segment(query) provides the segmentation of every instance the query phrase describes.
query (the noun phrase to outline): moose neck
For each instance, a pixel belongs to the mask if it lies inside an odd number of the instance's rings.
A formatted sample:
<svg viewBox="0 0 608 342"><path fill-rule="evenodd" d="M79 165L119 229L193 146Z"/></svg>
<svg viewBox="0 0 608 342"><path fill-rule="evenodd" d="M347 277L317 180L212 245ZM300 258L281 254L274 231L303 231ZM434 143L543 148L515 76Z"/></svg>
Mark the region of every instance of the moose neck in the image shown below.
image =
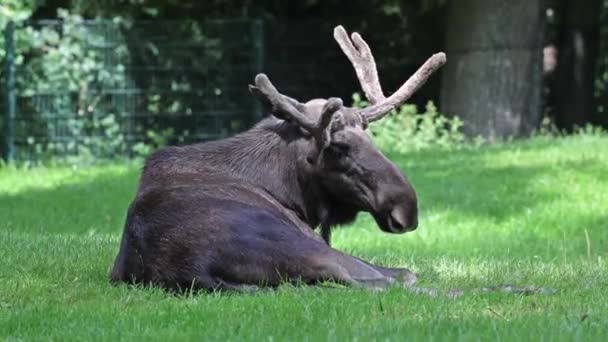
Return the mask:
<svg viewBox="0 0 608 342"><path fill-rule="evenodd" d="M205 149L205 154L213 153L218 166L218 171L228 171L230 175L243 179L252 185L263 190L286 208L293 211L304 221L313 228L319 224L324 202L322 192L312 178L299 168L299 161L302 157L298 147L302 137L298 129L284 122L271 118L263 121L251 129L231 138L198 146Z"/></svg>

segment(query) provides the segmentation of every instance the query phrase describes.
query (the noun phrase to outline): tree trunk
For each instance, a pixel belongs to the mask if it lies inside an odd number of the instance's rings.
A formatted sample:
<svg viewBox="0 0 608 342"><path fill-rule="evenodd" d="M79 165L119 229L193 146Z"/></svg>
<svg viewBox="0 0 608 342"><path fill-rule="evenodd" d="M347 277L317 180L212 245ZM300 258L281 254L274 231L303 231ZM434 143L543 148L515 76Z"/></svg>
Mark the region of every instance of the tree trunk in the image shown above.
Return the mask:
<svg viewBox="0 0 608 342"><path fill-rule="evenodd" d="M461 117L465 123L464 132L471 136L481 135L489 139L528 135L540 122L542 103L542 45L545 26L543 0L459 0L449 2L446 49L448 60L442 77L441 105L444 112Z"/></svg>
<svg viewBox="0 0 608 342"><path fill-rule="evenodd" d="M590 122L598 123L597 103L594 94L594 83L599 49L601 0L564 0L560 9L562 20L560 27L558 47L558 59L552 91L552 95L556 125L560 128L570 130L576 126L582 126Z"/></svg>

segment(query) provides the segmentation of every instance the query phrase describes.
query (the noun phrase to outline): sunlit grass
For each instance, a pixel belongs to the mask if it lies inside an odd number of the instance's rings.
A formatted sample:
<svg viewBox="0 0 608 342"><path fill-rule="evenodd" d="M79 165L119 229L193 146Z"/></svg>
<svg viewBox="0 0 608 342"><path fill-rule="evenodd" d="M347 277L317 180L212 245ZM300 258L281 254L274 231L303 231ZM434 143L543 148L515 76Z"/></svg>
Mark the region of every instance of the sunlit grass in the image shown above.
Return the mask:
<svg viewBox="0 0 608 342"><path fill-rule="evenodd" d="M116 252L126 208L136 188L139 166L133 163L82 168L61 167L25 169L0 168L0 338L104 340L128 339L301 340L386 340L533 340L607 340L608 330L608 137L583 136L563 139L538 138L528 141L457 151L432 151L390 156L405 171L419 194L421 222L418 231L403 235L391 235L380 232L367 215L361 215L356 224L337 230L332 240L337 248L384 265L412 267L419 274L420 286L464 289L505 283L551 287L558 291L555 295L522 296L506 294L467 294L457 299L421 297L396 288L383 292L368 292L354 289L283 286L280 290L249 295L219 294L172 296L157 289L110 286L106 275Z"/></svg>

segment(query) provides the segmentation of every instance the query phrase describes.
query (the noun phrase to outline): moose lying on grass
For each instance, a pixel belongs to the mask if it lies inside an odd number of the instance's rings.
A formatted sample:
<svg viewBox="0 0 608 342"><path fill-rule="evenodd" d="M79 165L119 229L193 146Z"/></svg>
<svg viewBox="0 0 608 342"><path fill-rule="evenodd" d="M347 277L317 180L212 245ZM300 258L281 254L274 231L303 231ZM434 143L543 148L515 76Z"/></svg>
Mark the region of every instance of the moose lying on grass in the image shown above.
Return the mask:
<svg viewBox="0 0 608 342"><path fill-rule="evenodd" d="M279 93L264 74L257 75L250 91L262 101L272 115L244 133L222 140L180 147L167 147L156 152L146 160L136 197L129 208L119 252L111 274L112 282L152 284L173 290L194 289L219 289L244 290L256 286L276 286L283 282L301 282L309 284L328 281L369 288L383 288L392 284L411 285L415 280L415 275L406 269L379 267L329 247L331 226L351 222L359 211L369 212L384 232L402 233L416 229L418 222L416 193L404 175L372 143L365 130L369 122L378 120L408 99L447 59L443 53L434 54L395 94L385 98L379 82L374 58L366 42L355 32L350 38L342 26L334 29L334 37L353 65L370 105L364 109L344 107L339 98L317 99L304 103ZM320 226L322 238L313 230Z"/></svg>

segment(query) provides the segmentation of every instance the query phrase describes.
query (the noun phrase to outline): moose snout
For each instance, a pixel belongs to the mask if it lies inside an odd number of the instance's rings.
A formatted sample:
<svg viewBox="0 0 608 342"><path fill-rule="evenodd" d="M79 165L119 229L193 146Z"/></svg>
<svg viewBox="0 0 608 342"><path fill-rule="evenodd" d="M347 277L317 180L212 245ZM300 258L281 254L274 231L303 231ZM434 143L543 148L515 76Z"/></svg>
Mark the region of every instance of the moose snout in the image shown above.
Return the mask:
<svg viewBox="0 0 608 342"><path fill-rule="evenodd" d="M395 206L390 212L388 218L388 228L394 233L402 233L415 230L418 226L418 218L417 209L415 205L414 207L401 205L399 206Z"/></svg>
<svg viewBox="0 0 608 342"><path fill-rule="evenodd" d="M407 180L399 171L393 172L393 179L382 186L377 193L376 201L378 210L377 212L376 220L381 230L389 233L393 233L397 234L415 230L418 226L418 203L416 193L411 185Z"/></svg>

